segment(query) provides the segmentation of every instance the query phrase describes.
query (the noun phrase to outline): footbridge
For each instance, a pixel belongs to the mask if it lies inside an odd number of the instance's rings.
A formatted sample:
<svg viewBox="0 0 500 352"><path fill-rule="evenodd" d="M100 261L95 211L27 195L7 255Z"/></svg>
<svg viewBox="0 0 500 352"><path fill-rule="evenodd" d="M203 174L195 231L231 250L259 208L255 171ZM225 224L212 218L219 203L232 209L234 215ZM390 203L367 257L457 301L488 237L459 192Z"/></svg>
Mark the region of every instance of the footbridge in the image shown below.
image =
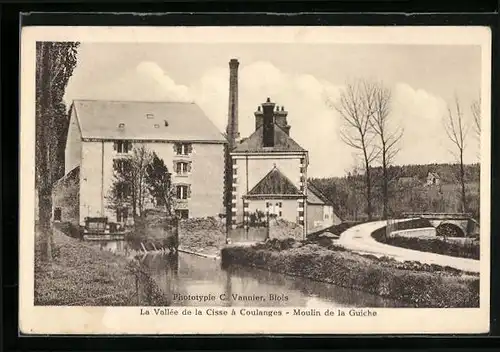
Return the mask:
<svg viewBox="0 0 500 352"><path fill-rule="evenodd" d="M466 237L479 235L479 223L474 219L473 219L471 214L467 213L404 213L402 218L420 218L429 220L432 226L436 228L436 233L439 235L445 235L451 237Z"/></svg>

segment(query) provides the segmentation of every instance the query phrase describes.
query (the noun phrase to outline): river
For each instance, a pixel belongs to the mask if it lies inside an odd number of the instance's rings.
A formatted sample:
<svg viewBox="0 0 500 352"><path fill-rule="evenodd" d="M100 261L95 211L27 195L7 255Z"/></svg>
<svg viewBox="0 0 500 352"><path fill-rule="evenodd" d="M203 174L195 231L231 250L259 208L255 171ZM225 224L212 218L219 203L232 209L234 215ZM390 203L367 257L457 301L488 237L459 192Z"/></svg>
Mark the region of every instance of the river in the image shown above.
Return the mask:
<svg viewBox="0 0 500 352"><path fill-rule="evenodd" d="M150 254L141 259L150 272L156 283L167 296L174 306L272 306L276 307L283 306L320 308L325 307L401 307L405 304L377 296L299 277L293 277L252 268L236 266L222 267L220 260L210 259L186 253L176 254Z"/></svg>

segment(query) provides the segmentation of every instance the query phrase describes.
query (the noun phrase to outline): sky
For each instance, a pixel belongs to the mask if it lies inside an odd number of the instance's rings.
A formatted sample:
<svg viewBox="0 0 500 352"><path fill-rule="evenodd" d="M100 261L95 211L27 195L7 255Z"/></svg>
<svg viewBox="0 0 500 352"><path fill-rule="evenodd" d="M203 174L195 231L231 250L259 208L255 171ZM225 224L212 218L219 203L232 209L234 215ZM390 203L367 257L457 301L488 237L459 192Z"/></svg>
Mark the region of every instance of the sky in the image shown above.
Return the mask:
<svg viewBox="0 0 500 352"><path fill-rule="evenodd" d="M479 143L472 128L471 103L480 96L481 54L479 46L465 45L424 45L340 44L330 43L308 44L272 43L217 43L209 44L187 43L83 43L79 46L77 66L68 84L65 99L68 107L73 99L95 99L157 101L195 101L221 132L225 131L228 113L229 59L236 58L240 61L239 78L239 120L241 137L251 135L255 127L254 112L267 97L287 110L291 137L309 152L310 163L308 174L312 177L342 176L359 163L359 157L352 148L341 141L339 134L344 122L328 101L335 102L346 83L358 79L375 79L383 82L392 92L390 120L395 124L404 128L404 134L399 146L400 151L394 160L394 164L424 164L456 161L451 143L446 136L443 121L447 113L447 105L454 102L455 96L459 99L467 123L471 125L466 142L465 163L477 162Z"/></svg>

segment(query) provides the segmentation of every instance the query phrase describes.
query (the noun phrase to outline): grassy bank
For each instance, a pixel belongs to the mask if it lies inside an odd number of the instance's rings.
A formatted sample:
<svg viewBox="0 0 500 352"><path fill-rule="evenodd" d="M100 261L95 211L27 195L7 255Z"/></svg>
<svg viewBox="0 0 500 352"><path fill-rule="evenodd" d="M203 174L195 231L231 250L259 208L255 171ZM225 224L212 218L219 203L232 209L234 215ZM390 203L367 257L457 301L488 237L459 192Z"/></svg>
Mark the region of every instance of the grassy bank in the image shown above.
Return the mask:
<svg viewBox="0 0 500 352"><path fill-rule="evenodd" d="M291 275L304 277L401 301L417 307L479 307L479 277L467 275L455 269L412 262L399 263L391 259L360 255L343 249L334 245L327 248L311 243L288 241L274 241L249 247L227 247L222 250L222 261L224 265L233 264L251 266L267 270Z"/></svg>
<svg viewBox="0 0 500 352"><path fill-rule="evenodd" d="M162 303L167 303L144 267L137 262L130 260L125 257L95 248L82 241L67 236L58 231L54 231L54 237L53 260L49 263L45 263L40 260L39 242L37 241L35 256L35 279L34 288L35 305L102 306L156 305Z"/></svg>
<svg viewBox="0 0 500 352"><path fill-rule="evenodd" d="M479 260L480 258L480 250L479 239L469 238L463 241L459 242L448 239L438 235L434 238L423 238L400 236L397 235L388 237L386 235L386 226L377 230L372 233L372 237L377 241L386 244L403 248L444 255ZM426 219L418 219L404 222L397 224L395 230L403 230L407 229L432 226Z"/></svg>

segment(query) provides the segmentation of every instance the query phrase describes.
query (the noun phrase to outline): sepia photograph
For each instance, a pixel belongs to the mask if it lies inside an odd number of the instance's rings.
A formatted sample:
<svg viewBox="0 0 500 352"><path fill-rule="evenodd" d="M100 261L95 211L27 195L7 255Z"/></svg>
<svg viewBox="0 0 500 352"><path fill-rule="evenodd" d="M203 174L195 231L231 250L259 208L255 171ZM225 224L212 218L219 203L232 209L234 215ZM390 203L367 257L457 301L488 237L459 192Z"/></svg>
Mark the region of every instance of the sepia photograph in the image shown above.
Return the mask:
<svg viewBox="0 0 500 352"><path fill-rule="evenodd" d="M482 27L360 28L277 27L141 28L32 27L23 29L22 42L21 125L20 322L26 333L282 333L487 332L489 322L490 110L490 32ZM168 319L179 323L174 329Z"/></svg>

